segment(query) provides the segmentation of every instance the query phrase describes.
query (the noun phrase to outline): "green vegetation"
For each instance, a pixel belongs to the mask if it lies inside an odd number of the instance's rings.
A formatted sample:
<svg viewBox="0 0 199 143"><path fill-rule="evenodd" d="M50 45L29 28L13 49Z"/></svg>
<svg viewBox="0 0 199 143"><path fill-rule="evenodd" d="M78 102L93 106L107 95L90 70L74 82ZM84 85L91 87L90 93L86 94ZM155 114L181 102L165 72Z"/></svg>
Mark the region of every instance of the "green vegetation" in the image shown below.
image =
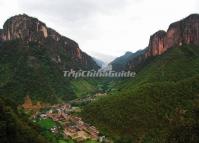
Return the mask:
<svg viewBox="0 0 199 143"><path fill-rule="evenodd" d="M111 91L118 82L120 82L120 80L116 81L114 79L108 78L91 79L82 78L82 79L71 80L71 86L74 92L75 96L76 97L81 98L85 98L85 96L91 96L95 94L96 93L107 93Z"/></svg>
<svg viewBox="0 0 199 143"><path fill-rule="evenodd" d="M64 141L66 140L59 140L58 143L74 143L74 141L70 140Z"/></svg>
<svg viewBox="0 0 199 143"><path fill-rule="evenodd" d="M64 140L64 137L63 137L61 129L58 128L58 132L56 133L52 133L50 129L55 127L59 127L59 124L55 122L51 119L44 119L37 121L35 124L35 125L40 127L40 134L46 138L50 143L57 143L61 142L66 143L64 142L69 143L67 142L72 143L73 143L72 140Z"/></svg>
<svg viewBox="0 0 199 143"><path fill-rule="evenodd" d="M0 140L1 143L47 143L48 141L42 136L37 132L39 132L39 128L29 123L25 116L21 117L20 116L22 115L19 115L17 110L15 107L16 105L9 101L10 100L0 98Z"/></svg>
<svg viewBox="0 0 199 143"><path fill-rule="evenodd" d="M41 128L49 130L50 129L56 126L56 123L51 119L42 119L44 120L39 120L37 123Z"/></svg>
<svg viewBox="0 0 199 143"><path fill-rule="evenodd" d="M118 71L126 70L126 65L129 61L130 60L138 56L139 55L141 55L144 51L145 50L140 50L134 53L128 52L127 52L122 56L117 58L113 61L111 63L113 70Z"/></svg>
<svg viewBox="0 0 199 143"><path fill-rule="evenodd" d="M75 98L72 90L69 83L69 79L63 78L63 72L60 68L51 58L48 52L48 49L39 44L33 43L26 44L21 41L10 41L8 42L4 42L0 47L0 89L0 95L5 96L5 95L17 103L22 103L25 96L29 95L33 100L37 100L52 103L66 101Z"/></svg>
<svg viewBox="0 0 199 143"><path fill-rule="evenodd" d="M198 132L199 124L198 120L199 100L199 57L199 47L191 45L183 45L185 46L170 49L169 51L161 56L150 59L137 75L135 79L130 79L122 81L114 87L118 90L114 90L111 95L92 103L85 108L82 115L87 120L102 130L105 134L110 135L118 142L124 142L163 143L186 143L191 142L195 143L199 141ZM183 130L182 133L178 131Z"/></svg>
<svg viewBox="0 0 199 143"><path fill-rule="evenodd" d="M98 88L97 90L97 82L93 80L77 79L76 80L72 80L71 83L73 90L76 96L77 97L88 96L97 92Z"/></svg>

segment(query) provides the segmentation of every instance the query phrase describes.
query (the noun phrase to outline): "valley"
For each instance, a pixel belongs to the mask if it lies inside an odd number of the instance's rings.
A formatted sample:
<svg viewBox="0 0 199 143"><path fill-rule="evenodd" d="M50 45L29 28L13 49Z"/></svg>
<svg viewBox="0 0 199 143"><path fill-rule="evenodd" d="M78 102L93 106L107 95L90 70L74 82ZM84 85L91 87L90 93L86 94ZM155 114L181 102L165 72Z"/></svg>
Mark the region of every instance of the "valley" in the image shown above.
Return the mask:
<svg viewBox="0 0 199 143"><path fill-rule="evenodd" d="M84 122L81 117L81 111L85 105L87 105L92 102L97 100L100 98L107 96L107 93L103 91L111 90L110 89L110 84L107 85L102 87L102 84L103 80L99 81L93 81L89 80L88 83L94 83L92 82L98 83L95 89L97 93L96 92L93 96L91 91L86 93L89 95L85 95L83 91L82 95L78 98L65 103L55 104L42 103L38 101L34 104L29 96L25 97L24 102L22 105L18 106L18 110L20 111L21 110L26 113L30 121L37 126L41 127L41 134L45 137L51 142L56 143L66 143L70 142L72 143L76 142L93 143L107 142L108 143L112 142L110 138L108 138L101 133L95 127ZM79 83L81 81L77 80L79 81L73 81L73 84L78 82ZM82 79L81 83L86 81L83 80Z"/></svg>
<svg viewBox="0 0 199 143"><path fill-rule="evenodd" d="M76 79L64 77L63 71L70 70L102 70L99 64L104 64L81 50L77 42L58 33L36 18L24 14L14 16L10 18L5 22L2 30L0 30L0 143L199 143L199 24L199 14L192 14L180 20L170 24L167 31L159 30L150 36L149 43L145 49L134 52L127 52L108 64L104 69L119 71L135 71L137 75L133 78L110 77L96 78L85 77Z"/></svg>

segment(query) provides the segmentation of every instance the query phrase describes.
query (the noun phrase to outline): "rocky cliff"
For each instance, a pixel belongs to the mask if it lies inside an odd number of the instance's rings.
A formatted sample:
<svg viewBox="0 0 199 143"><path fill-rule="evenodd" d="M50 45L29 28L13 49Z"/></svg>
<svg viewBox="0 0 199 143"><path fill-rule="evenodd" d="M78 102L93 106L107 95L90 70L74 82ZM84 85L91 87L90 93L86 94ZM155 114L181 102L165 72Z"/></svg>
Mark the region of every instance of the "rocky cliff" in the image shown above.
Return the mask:
<svg viewBox="0 0 199 143"><path fill-rule="evenodd" d="M167 32L163 31L159 31L152 35L150 39L149 45L148 47L147 56L153 56L160 55L166 51L170 48L175 46L179 46L183 44L192 44L199 45L199 15L197 14L192 14L186 18L179 21L171 24L168 29Z"/></svg>
<svg viewBox="0 0 199 143"><path fill-rule="evenodd" d="M89 56L85 53L81 51L77 43L74 41L68 38L61 35L54 30L50 28L47 27L45 23L42 22L37 19L24 14L25 15L19 15L12 17L6 21L3 27L3 32L1 29L0 34L0 40L7 41L11 40L20 39L28 43L32 42L36 42L42 45L43 47L48 48L52 60L59 64L64 68L87 69L97 69L98 67L94 60ZM65 64L70 62L70 64Z"/></svg>
<svg viewBox="0 0 199 143"><path fill-rule="evenodd" d="M150 38L149 46L147 47L149 47L147 53L146 52L147 56L153 56L160 55L167 50L165 49L164 45L164 41L166 34L166 32L161 30L162 31L159 31L152 35Z"/></svg>
<svg viewBox="0 0 199 143"><path fill-rule="evenodd" d="M3 39L3 29L0 29L0 43Z"/></svg>
<svg viewBox="0 0 199 143"><path fill-rule="evenodd" d="M157 56L162 54L168 50L170 48L180 46L184 44L190 44L199 45L199 14L193 14L177 22L171 24L166 32L162 30L159 31L153 34L150 38L149 44L144 53L143 54L133 58L128 62L127 67L129 69L135 68L137 66L142 63L147 59L151 57Z"/></svg>

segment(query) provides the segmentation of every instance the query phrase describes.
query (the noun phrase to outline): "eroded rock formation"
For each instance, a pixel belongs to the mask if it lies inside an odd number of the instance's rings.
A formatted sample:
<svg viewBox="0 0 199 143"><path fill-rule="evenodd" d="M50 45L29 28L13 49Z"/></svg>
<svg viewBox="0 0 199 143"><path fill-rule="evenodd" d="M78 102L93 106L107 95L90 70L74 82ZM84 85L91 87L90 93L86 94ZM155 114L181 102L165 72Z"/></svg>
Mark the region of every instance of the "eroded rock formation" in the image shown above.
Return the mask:
<svg viewBox="0 0 199 143"><path fill-rule="evenodd" d="M95 69L99 68L93 59L85 53L81 51L81 50L76 42L68 38L61 35L54 30L50 28L47 27L45 23L42 22L37 19L24 14L25 15L19 15L12 17L6 21L3 27L3 30L0 30L0 40L6 41L11 40L20 39L28 43L31 42L36 42L41 44L49 50L49 54L51 55L52 60L59 64L62 64L62 67L66 67L65 64L69 62L65 60L67 56L71 64L67 64L72 66L69 68L73 68L74 64L77 67L77 64L81 70L81 68L91 69ZM63 55L63 51L65 55L64 57Z"/></svg>
<svg viewBox="0 0 199 143"><path fill-rule="evenodd" d="M135 68L138 65L147 59L151 57L160 55L167 51L170 48L180 46L184 44L190 44L199 45L199 14L193 14L177 22L171 24L168 29L167 32L161 30L153 34L150 38L149 44L147 48L145 49L143 54L138 56L139 57L135 57L128 62L127 67L129 69Z"/></svg>
<svg viewBox="0 0 199 143"><path fill-rule="evenodd" d="M168 29L167 32L163 31L159 31L152 35L149 43L147 56L153 56L160 55L166 51L167 51L167 49L184 44L194 44L199 45L199 15L197 14L192 14L186 18L177 22L171 24Z"/></svg>

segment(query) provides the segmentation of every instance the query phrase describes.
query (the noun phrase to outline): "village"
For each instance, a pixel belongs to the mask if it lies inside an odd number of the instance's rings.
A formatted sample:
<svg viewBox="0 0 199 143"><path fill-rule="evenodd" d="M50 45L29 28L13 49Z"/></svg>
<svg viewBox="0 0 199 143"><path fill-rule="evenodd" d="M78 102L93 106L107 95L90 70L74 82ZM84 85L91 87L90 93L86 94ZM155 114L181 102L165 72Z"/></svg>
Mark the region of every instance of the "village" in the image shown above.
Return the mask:
<svg viewBox="0 0 199 143"><path fill-rule="evenodd" d="M34 110L34 111L31 117L31 120L35 121L36 120L40 120L51 119L55 122L61 125L62 131L61 131L65 138L67 139L69 138L78 142L82 142L87 140L91 140L100 142L104 142L106 140L105 136L100 136L100 132L93 126L90 125L86 123L79 117L75 114L72 113L78 113L82 110L78 107L72 107L70 103L51 105L53 106L47 105L45 105L45 107L39 103L33 104L29 96L27 96L23 105L21 106L26 110ZM54 134L55 134L59 132L59 128L58 126L54 126L48 130Z"/></svg>

